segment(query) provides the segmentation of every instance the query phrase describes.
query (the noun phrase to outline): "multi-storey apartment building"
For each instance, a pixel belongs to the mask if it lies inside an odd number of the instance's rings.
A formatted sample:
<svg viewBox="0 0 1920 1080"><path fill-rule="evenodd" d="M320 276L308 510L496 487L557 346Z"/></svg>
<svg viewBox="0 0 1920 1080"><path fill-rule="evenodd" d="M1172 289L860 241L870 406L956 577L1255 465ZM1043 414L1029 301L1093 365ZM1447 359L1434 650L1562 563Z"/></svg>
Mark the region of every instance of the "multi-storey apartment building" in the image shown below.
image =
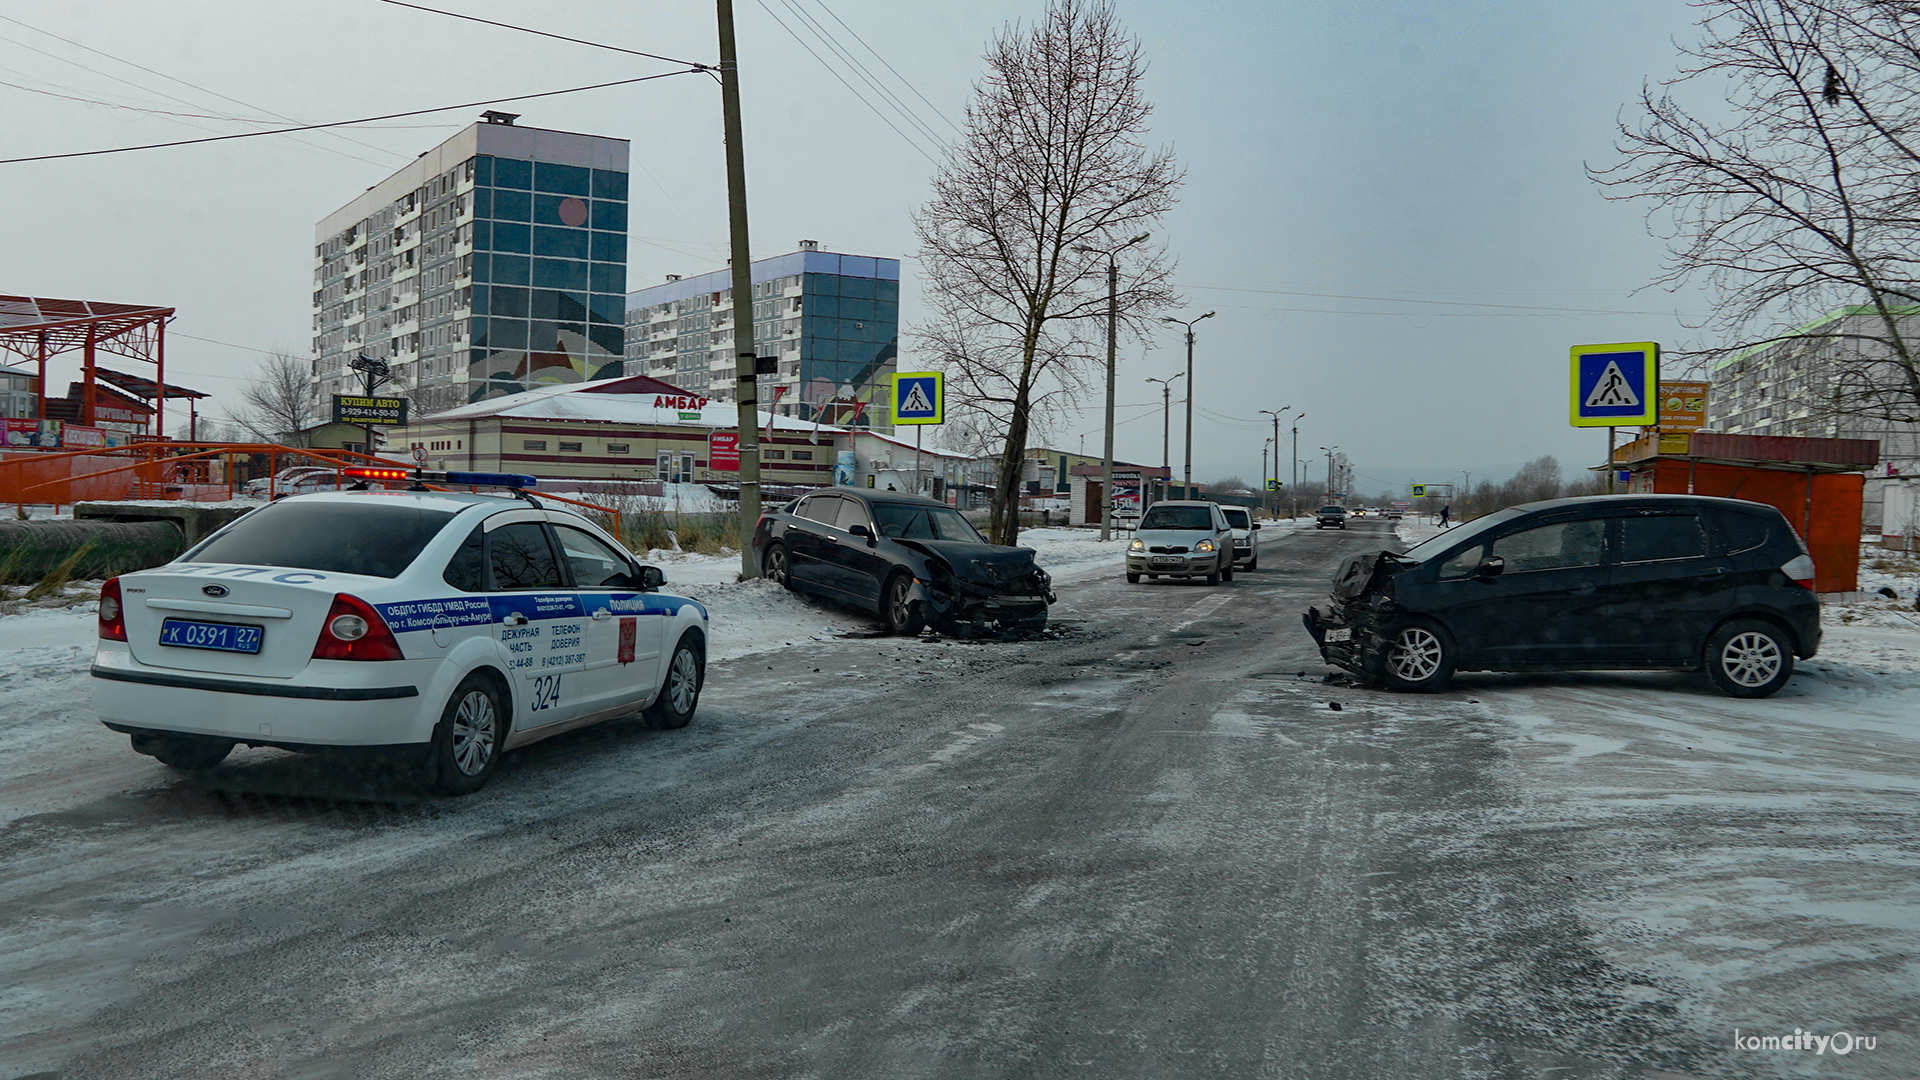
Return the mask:
<svg viewBox="0 0 1920 1080"><path fill-rule="evenodd" d="M815 241L802 241L798 251L752 263L755 350L758 356L775 360L775 372L758 377L758 405L783 416L863 427L891 427L888 395L898 349L899 260L820 251ZM692 277L670 275L665 283L627 295L625 349L628 374L646 374L722 402L733 400L736 375L730 270L722 269Z"/></svg>
<svg viewBox="0 0 1920 1080"><path fill-rule="evenodd" d="M360 392L360 376L348 366L358 354L386 362L418 415L537 386L619 375L622 369L629 145L625 140L517 126L514 114L492 113L428 151L317 224L314 260L312 376L322 395Z"/></svg>
<svg viewBox="0 0 1920 1080"><path fill-rule="evenodd" d="M1732 434L1871 439L1879 441L1881 466L1866 484L1864 514L1866 527L1879 527L1883 483L1888 476L1911 476L1920 471L1920 426L1862 414L1869 397L1863 378L1894 383L1892 368L1861 366L1858 359L1886 349L1870 339L1885 332L1878 318L1869 308L1851 307L1837 310L1797 328L1782 337L1744 351L1718 364L1711 372L1706 427L1712 431ZM1908 312L1903 330L1909 341L1920 343L1920 311Z"/></svg>

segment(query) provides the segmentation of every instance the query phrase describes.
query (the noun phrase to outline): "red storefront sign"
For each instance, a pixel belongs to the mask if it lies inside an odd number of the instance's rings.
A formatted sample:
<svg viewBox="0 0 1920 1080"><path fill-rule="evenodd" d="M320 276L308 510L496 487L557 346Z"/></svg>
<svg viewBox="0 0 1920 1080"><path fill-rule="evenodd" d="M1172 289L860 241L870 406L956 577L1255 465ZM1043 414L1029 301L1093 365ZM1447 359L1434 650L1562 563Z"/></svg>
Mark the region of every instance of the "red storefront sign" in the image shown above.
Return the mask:
<svg viewBox="0 0 1920 1080"><path fill-rule="evenodd" d="M738 432L715 431L709 434L708 467L713 470L738 472L740 468L740 458Z"/></svg>

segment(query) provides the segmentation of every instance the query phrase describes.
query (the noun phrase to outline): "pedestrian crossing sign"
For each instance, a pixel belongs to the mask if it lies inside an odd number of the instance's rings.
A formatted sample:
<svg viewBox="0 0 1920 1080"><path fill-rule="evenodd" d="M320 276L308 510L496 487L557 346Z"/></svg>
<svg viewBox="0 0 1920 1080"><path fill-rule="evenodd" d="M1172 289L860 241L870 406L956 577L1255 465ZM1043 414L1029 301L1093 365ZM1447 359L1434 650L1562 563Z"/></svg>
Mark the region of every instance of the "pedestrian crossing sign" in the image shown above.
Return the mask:
<svg viewBox="0 0 1920 1080"><path fill-rule="evenodd" d="M1571 348L1571 425L1578 427L1648 426L1657 422L1659 399L1659 344L1650 342L1637 343L1582 345Z"/></svg>
<svg viewBox="0 0 1920 1080"><path fill-rule="evenodd" d="M936 425L944 423L944 396L943 373L937 372L897 373L893 378L894 424L899 425Z"/></svg>

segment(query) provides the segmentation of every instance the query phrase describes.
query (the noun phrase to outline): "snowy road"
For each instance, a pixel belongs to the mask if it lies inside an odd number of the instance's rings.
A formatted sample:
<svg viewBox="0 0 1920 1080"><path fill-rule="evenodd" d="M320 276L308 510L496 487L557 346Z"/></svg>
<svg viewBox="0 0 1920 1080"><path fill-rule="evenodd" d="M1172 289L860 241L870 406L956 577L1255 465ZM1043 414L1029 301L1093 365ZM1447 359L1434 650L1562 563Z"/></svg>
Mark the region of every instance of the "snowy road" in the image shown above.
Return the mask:
<svg viewBox="0 0 1920 1080"><path fill-rule="evenodd" d="M130 751L83 710L91 618L47 613L10 618L0 697L0 1077L1142 1076L1409 1077L1920 1076L1916 1002L1920 634L1885 628L1829 630L1829 647L1775 700L1735 703L1688 674L1464 675L1447 694L1418 698L1324 684L1297 614L1320 597L1339 554L1388 539L1384 522L1339 533L1268 533L1259 570L1224 586L1122 583L1095 548L1060 550L1063 638L1012 644L949 644L841 636L862 620L775 592L668 571L757 629L724 642L694 727L664 734L616 724L559 737L508 757L492 788L462 801L415 798L372 771L269 751L243 751L205 778L183 778ZM1748 1035L1848 1033L1878 1040L1848 1053L1734 1049L1735 1028Z"/></svg>

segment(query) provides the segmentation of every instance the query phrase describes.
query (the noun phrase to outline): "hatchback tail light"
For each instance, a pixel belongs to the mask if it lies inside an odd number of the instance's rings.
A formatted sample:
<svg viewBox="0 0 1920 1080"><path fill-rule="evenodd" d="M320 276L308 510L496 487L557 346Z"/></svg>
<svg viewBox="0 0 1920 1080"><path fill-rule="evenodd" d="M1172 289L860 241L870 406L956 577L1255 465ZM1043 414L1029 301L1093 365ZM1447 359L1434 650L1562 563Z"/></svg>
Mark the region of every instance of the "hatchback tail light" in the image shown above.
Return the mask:
<svg viewBox="0 0 1920 1080"><path fill-rule="evenodd" d="M1802 553L1785 563L1780 568L1785 575L1810 591L1814 590L1816 570L1815 563L1808 554Z"/></svg>
<svg viewBox="0 0 1920 1080"><path fill-rule="evenodd" d="M337 593L325 619L311 657L315 659L366 661L385 661L405 659L395 637L376 611L363 600L350 594Z"/></svg>
<svg viewBox="0 0 1920 1080"><path fill-rule="evenodd" d="M98 623L98 635L101 640L127 641L121 590L117 577L108 580L102 587L97 607Z"/></svg>

